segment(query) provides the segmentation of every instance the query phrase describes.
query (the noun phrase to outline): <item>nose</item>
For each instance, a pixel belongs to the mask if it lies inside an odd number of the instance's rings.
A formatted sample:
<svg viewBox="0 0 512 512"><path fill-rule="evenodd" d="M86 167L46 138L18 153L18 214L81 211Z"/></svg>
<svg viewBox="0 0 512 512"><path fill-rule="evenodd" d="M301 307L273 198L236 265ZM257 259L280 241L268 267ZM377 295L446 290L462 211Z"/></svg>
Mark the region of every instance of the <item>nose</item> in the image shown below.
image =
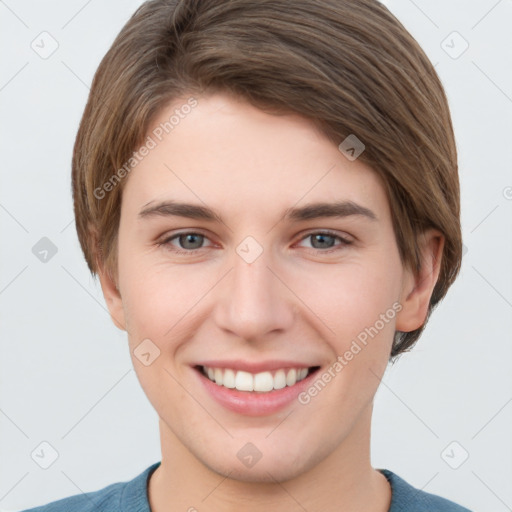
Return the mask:
<svg viewBox="0 0 512 512"><path fill-rule="evenodd" d="M248 341L254 341L261 339L270 334L285 331L290 328L294 321L294 310L293 295L283 283L283 279L268 261L264 252L254 261L250 264L236 253L233 259L233 267L219 289L215 309L214 318L216 323L220 328Z"/></svg>

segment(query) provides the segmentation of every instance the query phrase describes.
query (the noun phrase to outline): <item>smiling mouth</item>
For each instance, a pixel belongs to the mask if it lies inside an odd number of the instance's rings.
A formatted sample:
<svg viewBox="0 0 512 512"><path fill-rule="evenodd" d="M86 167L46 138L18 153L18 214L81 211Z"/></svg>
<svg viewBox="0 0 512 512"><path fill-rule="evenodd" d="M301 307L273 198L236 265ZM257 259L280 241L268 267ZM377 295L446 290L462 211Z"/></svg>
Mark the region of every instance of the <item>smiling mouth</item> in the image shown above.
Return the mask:
<svg viewBox="0 0 512 512"><path fill-rule="evenodd" d="M286 368L270 371L266 371L254 374L249 372L225 368L218 368L203 366L197 366L194 368L211 381L222 387L248 392L265 393L293 386L321 368L317 366L302 368Z"/></svg>

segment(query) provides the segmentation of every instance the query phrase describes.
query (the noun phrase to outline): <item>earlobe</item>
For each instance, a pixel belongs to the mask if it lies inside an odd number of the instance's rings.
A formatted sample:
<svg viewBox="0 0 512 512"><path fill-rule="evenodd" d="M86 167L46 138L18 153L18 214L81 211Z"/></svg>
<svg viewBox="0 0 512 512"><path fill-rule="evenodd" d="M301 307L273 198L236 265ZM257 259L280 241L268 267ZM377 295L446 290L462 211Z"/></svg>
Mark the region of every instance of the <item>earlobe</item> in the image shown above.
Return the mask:
<svg viewBox="0 0 512 512"><path fill-rule="evenodd" d="M440 231L433 229L429 229L420 236L419 243L419 247L421 258L421 267L418 273L415 273L411 270L405 270L405 275L401 292L401 301L402 309L397 316L396 325L396 330L404 332L410 332L419 328L423 325L427 317L431 297L439 276L445 238Z"/></svg>

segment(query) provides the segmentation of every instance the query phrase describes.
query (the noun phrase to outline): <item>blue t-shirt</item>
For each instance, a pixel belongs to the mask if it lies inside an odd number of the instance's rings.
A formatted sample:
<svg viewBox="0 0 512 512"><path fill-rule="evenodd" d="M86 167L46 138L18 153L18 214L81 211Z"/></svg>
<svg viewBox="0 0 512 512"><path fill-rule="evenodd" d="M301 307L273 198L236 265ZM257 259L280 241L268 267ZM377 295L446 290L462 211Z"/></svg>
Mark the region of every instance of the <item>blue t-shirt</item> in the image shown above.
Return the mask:
<svg viewBox="0 0 512 512"><path fill-rule="evenodd" d="M130 481L112 484L98 491L72 496L38 507L29 509L22 512L151 512L148 499L147 488L149 478L161 463L157 462L146 469L140 474ZM469 510L445 499L417 489L412 486L391 471L384 469L378 469L389 481L392 492L392 499L390 508L388 512L470 512Z"/></svg>

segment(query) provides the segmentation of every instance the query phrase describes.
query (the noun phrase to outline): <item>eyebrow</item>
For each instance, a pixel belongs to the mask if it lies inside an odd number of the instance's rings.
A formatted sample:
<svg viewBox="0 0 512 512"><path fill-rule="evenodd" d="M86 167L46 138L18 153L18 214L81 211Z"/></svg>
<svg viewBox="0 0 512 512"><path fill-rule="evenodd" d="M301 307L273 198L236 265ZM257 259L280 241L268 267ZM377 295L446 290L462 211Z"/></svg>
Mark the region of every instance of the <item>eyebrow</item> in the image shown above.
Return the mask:
<svg viewBox="0 0 512 512"><path fill-rule="evenodd" d="M314 203L301 207L292 207L285 210L283 220L294 221L303 221L327 217L332 217L343 218L351 216L361 216L374 221L378 219L375 213L369 209L352 201L338 201L336 202L320 202ZM221 216L213 210L204 206L187 203L182 203L171 200L169 200L154 204L148 203L139 213L139 218L145 218L159 216L177 216L200 220L215 221L224 223Z"/></svg>

